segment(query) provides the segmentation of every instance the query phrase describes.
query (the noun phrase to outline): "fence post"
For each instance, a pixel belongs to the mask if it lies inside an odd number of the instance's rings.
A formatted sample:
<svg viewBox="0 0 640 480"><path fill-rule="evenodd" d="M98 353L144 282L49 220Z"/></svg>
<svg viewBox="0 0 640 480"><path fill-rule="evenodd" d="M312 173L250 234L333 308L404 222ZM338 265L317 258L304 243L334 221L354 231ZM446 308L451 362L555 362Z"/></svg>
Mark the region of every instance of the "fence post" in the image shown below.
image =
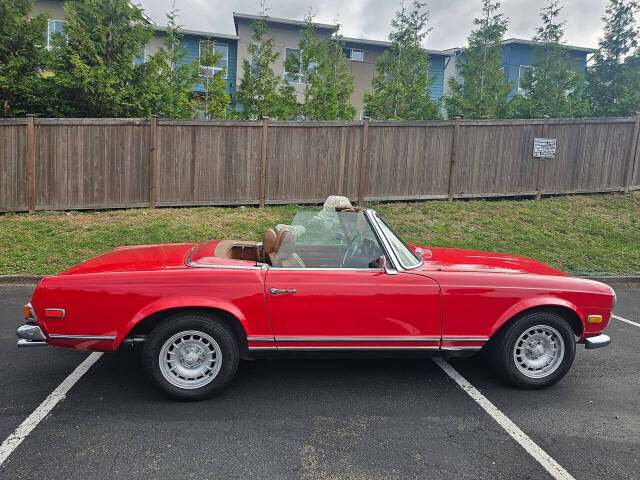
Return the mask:
<svg viewBox="0 0 640 480"><path fill-rule="evenodd" d="M368 141L369 117L364 117L363 126L361 156L360 175L358 193L358 205L362 206L364 202L364 198L366 179L367 158L368 148Z"/></svg>
<svg viewBox="0 0 640 480"><path fill-rule="evenodd" d="M536 200L541 200L541 184L542 166L543 158L538 158L537 170L536 177ZM543 138L548 138L549 130L549 116L545 114L544 118L543 131L543 135L542 133Z"/></svg>
<svg viewBox="0 0 640 480"><path fill-rule="evenodd" d="M633 177L636 170L638 158L639 145L640 125L640 112L636 112L635 125L631 148L626 172L625 179L624 192L629 193Z"/></svg>
<svg viewBox="0 0 640 480"><path fill-rule="evenodd" d="M149 208L156 208L156 196L157 174L157 115L152 115L150 119L149 153Z"/></svg>
<svg viewBox="0 0 640 480"><path fill-rule="evenodd" d="M26 146L27 186L28 208L29 213L33 213L35 211L36 201L35 195L36 195L35 167L35 139L34 114L27 114L27 137Z"/></svg>
<svg viewBox="0 0 640 480"><path fill-rule="evenodd" d="M456 161L458 145L459 130L461 117L457 115L454 119L454 130L452 140L451 153L449 170L448 189L448 199L450 203L453 199L453 182L454 168Z"/></svg>
<svg viewBox="0 0 640 480"><path fill-rule="evenodd" d="M267 137L269 118L264 116L262 119L262 128L261 151L261 165L260 174L259 197L259 207L264 209L265 203L265 191L266 175L267 153Z"/></svg>

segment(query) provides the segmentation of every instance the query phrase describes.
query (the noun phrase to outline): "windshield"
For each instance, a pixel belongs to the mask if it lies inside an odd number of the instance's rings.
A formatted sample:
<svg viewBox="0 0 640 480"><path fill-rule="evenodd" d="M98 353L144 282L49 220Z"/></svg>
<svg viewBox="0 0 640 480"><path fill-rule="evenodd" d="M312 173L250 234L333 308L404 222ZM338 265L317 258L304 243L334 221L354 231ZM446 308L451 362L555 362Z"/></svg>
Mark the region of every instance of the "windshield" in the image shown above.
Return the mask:
<svg viewBox="0 0 640 480"><path fill-rule="evenodd" d="M391 245L391 247L398 258L401 264L405 268L412 268L418 266L421 262L421 258L403 242L384 221L376 212L376 217L383 233Z"/></svg>

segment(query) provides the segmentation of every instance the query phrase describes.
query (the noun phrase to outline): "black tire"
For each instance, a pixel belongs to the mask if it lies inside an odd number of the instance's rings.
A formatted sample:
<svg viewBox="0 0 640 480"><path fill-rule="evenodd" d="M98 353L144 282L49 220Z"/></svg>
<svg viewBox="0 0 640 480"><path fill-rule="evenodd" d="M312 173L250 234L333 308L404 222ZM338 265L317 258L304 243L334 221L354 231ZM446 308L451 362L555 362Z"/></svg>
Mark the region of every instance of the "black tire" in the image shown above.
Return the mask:
<svg viewBox="0 0 640 480"><path fill-rule="evenodd" d="M142 355L143 366L155 385L165 394L175 399L184 400L198 400L212 397L221 391L233 378L237 370L239 359L239 352L238 343L232 331L225 323L214 316L198 312L186 312L173 315L164 320L153 329L145 344ZM165 342L181 332L189 331L201 332L212 338L219 348L221 362L219 370L205 385L195 388L184 388L170 382L163 373L160 364L160 353ZM198 339L197 335L191 337ZM211 344L207 339L205 343ZM174 382L180 380L174 378Z"/></svg>
<svg viewBox="0 0 640 480"><path fill-rule="evenodd" d="M575 358L576 338L572 329L567 321L559 314L549 311L536 311L522 316L504 327L495 338L491 339L490 352L490 357L494 367L505 380L515 386L526 389L538 389L547 387L559 381L569 370ZM554 370L538 378L533 378L523 373L518 367L514 352L517 342L524 333L536 326L549 326L561 335L564 346L564 354L560 357ZM520 348L518 353L525 353ZM519 343L519 348L524 344Z"/></svg>

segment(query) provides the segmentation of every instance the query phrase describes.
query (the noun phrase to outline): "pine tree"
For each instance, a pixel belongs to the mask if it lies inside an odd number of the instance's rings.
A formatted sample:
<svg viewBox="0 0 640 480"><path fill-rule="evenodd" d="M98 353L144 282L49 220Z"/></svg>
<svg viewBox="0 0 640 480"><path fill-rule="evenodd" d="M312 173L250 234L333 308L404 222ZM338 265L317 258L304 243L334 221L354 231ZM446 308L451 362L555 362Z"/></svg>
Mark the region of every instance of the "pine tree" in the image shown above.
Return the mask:
<svg viewBox="0 0 640 480"><path fill-rule="evenodd" d="M22 116L26 113L42 114L44 107L41 103L44 94L43 90L42 73L45 65L47 53L43 43L43 36L46 31L47 18L43 15L28 18L32 8L32 0L0 0L0 117L7 117Z"/></svg>
<svg viewBox="0 0 640 480"><path fill-rule="evenodd" d="M501 3L490 0L483 0L482 17L474 19L474 23L478 28L471 33L468 39L469 46L464 53L464 59L456 59L457 66L463 81L459 82L454 78L450 78L451 95L445 98L445 105L448 117L459 116L465 118L504 118L507 114L508 102L507 97L513 87L511 82L505 84L505 72L501 69L502 55L502 40L508 26L508 20L499 11Z"/></svg>
<svg viewBox="0 0 640 480"><path fill-rule="evenodd" d="M635 54L626 58L624 63L622 95L620 96L619 107L619 111L621 115L630 116L640 111L640 49L638 49Z"/></svg>
<svg viewBox="0 0 640 480"><path fill-rule="evenodd" d="M634 16L640 7L638 0L610 0L605 11L605 16L601 18L605 22L604 29L604 36L599 42L599 48L593 58L593 64L587 76L588 82L588 95L594 116L621 116L632 115L634 111L633 100L624 97L636 94L625 81L635 81L632 76L633 70L625 72L631 63L623 63L624 58L638 45L638 29L634 24Z"/></svg>
<svg viewBox="0 0 640 480"><path fill-rule="evenodd" d="M304 101L300 108L303 118L310 120L325 120L352 119L355 115L355 108L349 102L354 89L354 82L348 70L343 49L344 45L338 27L332 36L320 39L316 37L312 18L309 14L305 19L306 23L299 46L299 55L290 55L285 64L285 68L289 75L301 75L304 80Z"/></svg>
<svg viewBox="0 0 640 480"><path fill-rule="evenodd" d="M166 14L167 24L163 41L163 47L149 61L155 65L162 81L158 97L159 101L154 111L157 115L170 118L191 118L195 116L198 108L198 103L193 91L199 80L198 76L199 70L185 60L187 52L182 43L183 35L181 26L177 22L177 10L173 1L172 9Z"/></svg>
<svg viewBox="0 0 640 480"><path fill-rule="evenodd" d="M215 51L215 42L210 39L201 42L200 47L200 57L199 61L194 61L194 67L198 72L200 81L204 88L204 93L200 99L200 108L205 118L209 119L214 118L223 118L226 116L231 100L229 95L226 91L226 82L224 78L226 74L226 67L220 70L214 71L212 68L219 64L222 58L221 54Z"/></svg>
<svg viewBox="0 0 640 480"><path fill-rule="evenodd" d="M571 118L587 116L589 112L589 107L584 94L584 76L578 72L577 62L572 61L569 50L563 45L564 29L564 22L559 22L558 18L561 8L558 0L550 0L547 6L541 10L542 25L538 29L534 40L540 44L532 49L532 68L528 69L520 83L525 92L524 96L513 100L517 108L518 116L529 118L541 118L546 115L559 118Z"/></svg>
<svg viewBox="0 0 640 480"><path fill-rule="evenodd" d="M373 93L364 93L365 115L378 119L418 120L435 119L440 117L438 104L430 98L430 89L435 79L429 76L430 63L427 52L422 48L421 43L430 31L427 25L429 14L424 8L425 3L415 0L410 11L403 5L391 23L393 30L389 36L391 47L379 57L376 66L377 75L372 82Z"/></svg>
<svg viewBox="0 0 640 480"><path fill-rule="evenodd" d="M56 94L62 103L55 115L90 117L145 117L153 113L158 103L158 95L162 88L158 84L159 79L154 62L137 64L133 61L140 54L153 35L152 28L144 23L142 10L127 0L79 0L65 3L65 36L59 35L53 41L53 82L56 88Z"/></svg>
<svg viewBox="0 0 640 480"><path fill-rule="evenodd" d="M259 20L254 21L251 26L253 31L252 40L248 47L251 62L244 60L242 77L236 93L236 98L241 107L238 116L245 119L258 119L264 117L283 119L288 119L296 116L298 112L295 90L291 85L283 81L273 71L272 66L279 56L279 52L274 52L274 45L275 41L273 37L266 38L268 31L267 19L263 2Z"/></svg>

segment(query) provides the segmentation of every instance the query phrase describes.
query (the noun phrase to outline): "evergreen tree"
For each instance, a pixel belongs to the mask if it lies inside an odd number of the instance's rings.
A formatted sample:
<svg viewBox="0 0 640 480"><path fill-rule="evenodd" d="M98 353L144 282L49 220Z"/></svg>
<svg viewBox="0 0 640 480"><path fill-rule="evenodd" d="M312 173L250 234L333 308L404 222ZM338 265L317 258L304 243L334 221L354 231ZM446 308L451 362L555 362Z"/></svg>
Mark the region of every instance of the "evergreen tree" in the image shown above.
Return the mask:
<svg viewBox="0 0 640 480"><path fill-rule="evenodd" d="M163 41L163 47L149 61L160 75L158 103L154 109L154 113L160 116L171 118L194 118L198 109L198 103L193 91L199 80L199 70L185 60L187 52L182 43L183 36L182 28L177 22L177 10L173 1L172 10L166 14L167 24Z"/></svg>
<svg viewBox="0 0 640 480"><path fill-rule="evenodd" d="M215 68L220 62L222 58L221 54L215 51L215 42L210 39L200 42L200 57L199 61L194 61L194 68L198 69L200 81L204 88L204 93L200 99L200 108L205 118L209 119L214 118L222 118L226 116L231 100L229 95L226 91L226 67L219 69Z"/></svg>
<svg viewBox="0 0 640 480"><path fill-rule="evenodd" d="M153 35L152 28L144 23L142 10L127 0L77 0L65 3L65 36L57 35L53 40L53 80L57 96L63 102L54 115L90 117L146 117L153 113L158 103L158 95L161 88L158 84L159 79L156 62L135 63L134 59L139 56Z"/></svg>
<svg viewBox="0 0 640 480"><path fill-rule="evenodd" d="M626 58L624 63L623 76L623 82L622 94L619 103L619 111L621 115L630 116L640 111L640 49L638 49L635 54Z"/></svg>
<svg viewBox="0 0 640 480"><path fill-rule="evenodd" d="M391 23L393 30L389 36L391 47L379 57L376 67L377 74L372 83L373 93L364 93L365 115L378 119L419 120L440 118L438 105L430 98L430 89L435 79L429 76L430 63L427 52L422 48L421 43L431 29L427 27L428 12L422 9L426 4L415 0L410 11L403 5Z"/></svg>
<svg viewBox="0 0 640 480"><path fill-rule="evenodd" d="M630 72L626 72L627 67L632 66L633 62L623 63L624 58L638 45L638 30L634 23L634 16L640 7L637 0L609 0L603 19L605 23L603 37L599 42L599 48L593 58L593 64L587 76L588 82L588 95L594 116L621 116L632 115L634 106L632 99L637 92L630 88L626 81L634 81L632 67ZM630 94L632 98L624 98Z"/></svg>
<svg viewBox="0 0 640 480"><path fill-rule="evenodd" d="M27 113L40 114L43 109L41 102L43 97L42 84L42 73L44 69L47 53L44 47L44 40L43 36L47 30L47 18L43 15L28 18L32 8L32 0L0 0L0 117L7 117L22 116Z"/></svg>
<svg viewBox="0 0 640 480"><path fill-rule="evenodd" d="M451 95L445 98L445 105L448 117L459 116L465 118L504 118L507 113L508 102L507 96L513 88L512 83L505 83L505 72L501 70L502 54L502 40L508 25L508 21L499 11L501 3L491 0L483 0L482 17L474 19L474 23L478 28L471 33L468 39L469 46L464 53L464 59L456 59L457 67L463 81L459 82L454 78L450 78Z"/></svg>
<svg viewBox="0 0 640 480"><path fill-rule="evenodd" d="M319 39L315 36L315 28L310 15L305 19L306 25L302 33L302 39L299 44L299 55L290 55L285 64L285 68L288 73L301 76L304 80L304 102L300 107L303 118L311 120L336 120L340 119L351 120L355 115L355 109L349 102L354 89L354 83L347 66L343 49L344 44L337 28L331 37Z"/></svg>
<svg viewBox="0 0 640 480"><path fill-rule="evenodd" d="M542 25L538 29L534 40L540 43L532 52L532 67L526 71L520 83L525 92L524 97L515 99L519 116L530 118L541 118L546 115L559 118L571 118L587 116L589 112L589 107L584 94L584 76L578 72L577 62L572 61L569 50L563 45L564 29L564 22L559 22L558 17L561 10L558 0L550 0L547 6L541 10Z"/></svg>
<svg viewBox="0 0 640 480"><path fill-rule="evenodd" d="M266 38L268 29L266 13L263 2L260 20L253 21L251 26L253 31L252 40L248 47L251 62L244 60L242 77L236 93L236 99L242 108L238 113L239 118L252 119L258 119L264 117L283 119L288 119L296 116L298 111L294 87L283 81L273 71L272 66L279 56L279 52L274 52L274 45L275 41L273 37Z"/></svg>

